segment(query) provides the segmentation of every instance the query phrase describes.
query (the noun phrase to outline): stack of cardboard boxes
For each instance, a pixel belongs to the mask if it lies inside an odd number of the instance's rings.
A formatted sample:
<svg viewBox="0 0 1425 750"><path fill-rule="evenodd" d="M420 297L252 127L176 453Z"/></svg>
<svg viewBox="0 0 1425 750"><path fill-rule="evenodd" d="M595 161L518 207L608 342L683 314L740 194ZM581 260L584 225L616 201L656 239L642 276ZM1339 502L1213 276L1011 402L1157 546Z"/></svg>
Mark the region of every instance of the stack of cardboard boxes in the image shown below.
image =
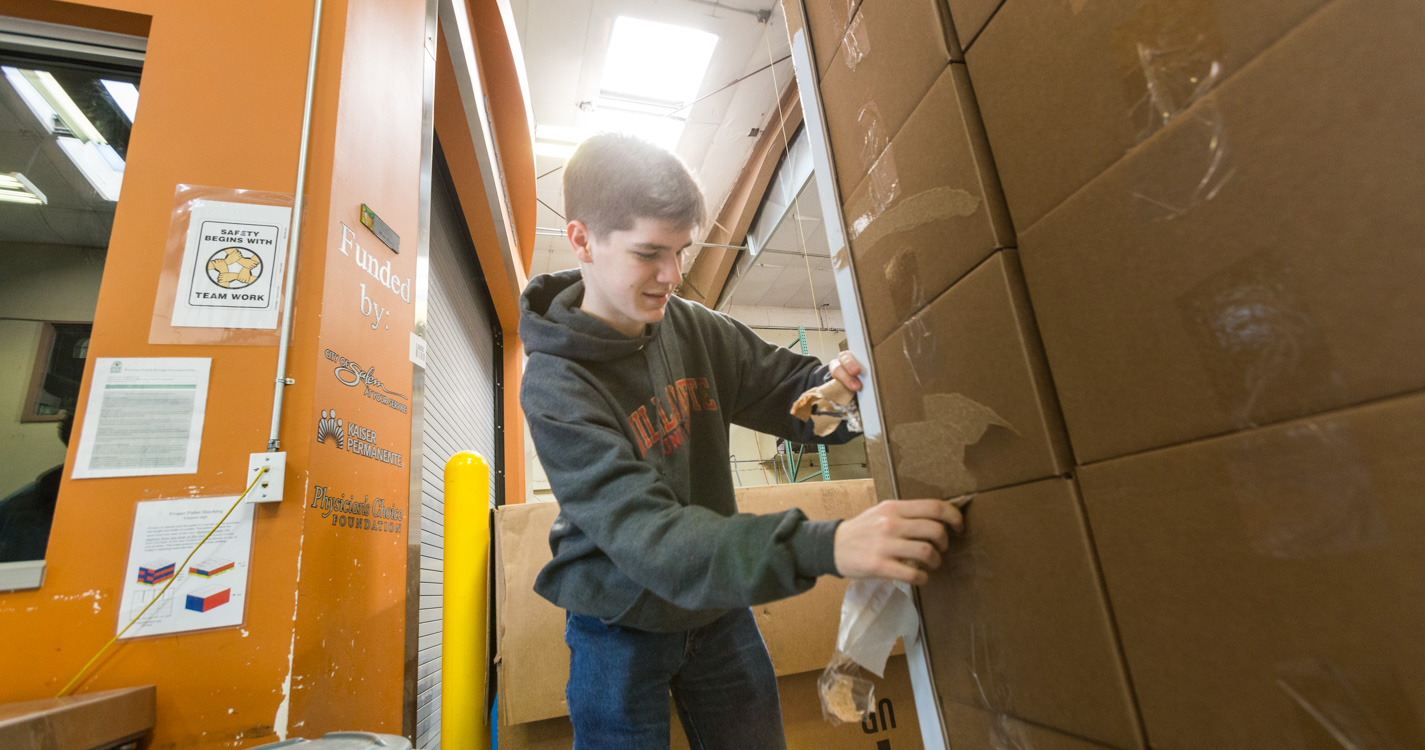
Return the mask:
<svg viewBox="0 0 1425 750"><path fill-rule="evenodd" d="M945 566L921 592L932 664L950 742L963 748L1294 748L1425 747L1425 547L1425 290L1425 44L1425 4L1404 0L783 0L795 35L804 2L837 180L886 422L885 445L867 450L881 493L907 497L977 495Z"/></svg>
<svg viewBox="0 0 1425 750"><path fill-rule="evenodd" d="M502 506L495 521L496 631L500 747L506 750L568 750L574 741L565 694L570 656L564 641L565 613L535 593L532 586L538 571L552 558L547 536L559 510L554 503ZM883 679L875 680L876 713L859 724L834 725L823 718L816 682L834 654L846 581L828 578L798 597L752 608L776 670L788 745L791 750L857 750L864 748L919 750L923 747L905 656L898 649L889 662ZM745 488L737 491L739 508L747 513L770 513L798 507L814 520L854 517L877 502L871 479ZM671 750L687 750L687 742L676 718L670 725Z"/></svg>

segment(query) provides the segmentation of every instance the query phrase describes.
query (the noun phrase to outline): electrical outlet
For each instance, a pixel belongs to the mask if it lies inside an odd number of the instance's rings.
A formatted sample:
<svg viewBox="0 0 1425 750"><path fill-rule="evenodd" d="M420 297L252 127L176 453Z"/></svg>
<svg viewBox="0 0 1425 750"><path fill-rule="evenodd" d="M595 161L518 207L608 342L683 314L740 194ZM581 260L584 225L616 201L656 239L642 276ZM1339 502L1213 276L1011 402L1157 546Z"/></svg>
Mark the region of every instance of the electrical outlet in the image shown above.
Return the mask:
<svg viewBox="0 0 1425 750"><path fill-rule="evenodd" d="M286 452L263 452L250 454L249 467L246 477L246 484L251 484L263 467L267 469L249 493L245 502L252 503L281 502L283 494Z"/></svg>

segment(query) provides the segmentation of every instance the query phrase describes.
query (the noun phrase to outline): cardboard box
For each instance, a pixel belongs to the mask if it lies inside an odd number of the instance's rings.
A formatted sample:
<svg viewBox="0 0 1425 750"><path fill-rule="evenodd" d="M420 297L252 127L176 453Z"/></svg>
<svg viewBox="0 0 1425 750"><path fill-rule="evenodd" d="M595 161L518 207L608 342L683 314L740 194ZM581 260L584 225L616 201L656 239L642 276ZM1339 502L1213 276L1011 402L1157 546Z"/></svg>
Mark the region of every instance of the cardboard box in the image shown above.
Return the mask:
<svg viewBox="0 0 1425 750"><path fill-rule="evenodd" d="M845 203L845 216L871 343L881 343L898 326L995 251L1016 243L965 66L952 63L941 75Z"/></svg>
<svg viewBox="0 0 1425 750"><path fill-rule="evenodd" d="M878 390L901 497L951 497L1066 473L1072 460L1013 251L1001 251L985 261L874 349Z"/></svg>
<svg viewBox="0 0 1425 750"><path fill-rule="evenodd" d="M564 640L565 612L533 592L533 583L540 569L552 559L547 535L559 511L554 502L503 506L495 514L499 705L501 726L516 725L568 715L565 691L569 668L569 653ZM778 676L824 669L834 652L846 580L827 576L810 591L789 599L753 608ZM737 496L741 512L761 514L799 507L814 521L851 517L877 503L871 479L835 482L816 482L739 489Z"/></svg>
<svg viewBox="0 0 1425 750"><path fill-rule="evenodd" d="M952 60L942 28L942 18L935 0L863 0L829 68L820 83L829 140L835 164L840 196L848 196Z"/></svg>
<svg viewBox="0 0 1425 750"><path fill-rule="evenodd" d="M892 748L896 750L922 750L923 746L905 656L895 656L888 661L884 680L871 677L876 684L877 714L858 724L833 725L823 718L817 688L818 670L779 678L779 692L788 750L871 750L875 748ZM505 750L570 750L573 742L572 726L567 716L513 727L501 726L499 730L499 746ZM675 711L671 711L670 750L688 750L688 744ZM1063 750L1079 750L1066 745Z"/></svg>
<svg viewBox="0 0 1425 750"><path fill-rule="evenodd" d="M963 536L953 538L943 565L920 590L923 619L937 690L943 700L1014 717L1119 748L1142 748L1142 733L1079 499L1072 480L1054 479L978 494L967 508L967 528Z"/></svg>
<svg viewBox="0 0 1425 750"><path fill-rule="evenodd" d="M1425 501L1425 393L1102 463L1080 469L1087 511L1151 746L1160 748L1284 749L1425 747L1425 564Z"/></svg>
<svg viewBox="0 0 1425 750"><path fill-rule="evenodd" d="M1005 714L997 714L946 701L942 708L947 740L952 750L1100 750L1107 747L1021 721Z"/></svg>
<svg viewBox="0 0 1425 750"><path fill-rule="evenodd" d="M1425 142L1415 125L1425 119L1425 77L1399 73L1424 68L1425 5L1407 0L1335 0L1147 143L1019 237L1027 280L1077 459L1085 463L1315 413L1425 388L1425 254L1418 250L1425 239Z"/></svg>
<svg viewBox="0 0 1425 750"><path fill-rule="evenodd" d="M982 31L1005 0L948 0L948 9L961 49L968 50L972 43Z"/></svg>
<svg viewBox="0 0 1425 750"><path fill-rule="evenodd" d="M814 58L819 73L824 76L841 44L849 22L854 16L861 0L780 0L786 19L790 38L802 27L800 5L805 4L807 18L811 28L809 34Z"/></svg>
<svg viewBox="0 0 1425 750"><path fill-rule="evenodd" d="M502 727L567 715L568 709L564 693L569 671L569 653L564 641L565 612L534 592L533 586L537 573L553 558L547 535L558 514L557 503L528 503L502 506L496 510L494 559L496 568L497 666L499 717Z"/></svg>
<svg viewBox="0 0 1425 750"><path fill-rule="evenodd" d="M115 689L60 698L53 698L0 705L0 746L8 750L88 750L140 739L156 725L156 686Z"/></svg>
<svg viewBox="0 0 1425 750"><path fill-rule="evenodd" d="M1124 155L1172 113L1184 111L1197 93L1225 80L1326 2L1324 0L1115 0L1008 0L980 35L966 56L1014 221L1021 232Z"/></svg>

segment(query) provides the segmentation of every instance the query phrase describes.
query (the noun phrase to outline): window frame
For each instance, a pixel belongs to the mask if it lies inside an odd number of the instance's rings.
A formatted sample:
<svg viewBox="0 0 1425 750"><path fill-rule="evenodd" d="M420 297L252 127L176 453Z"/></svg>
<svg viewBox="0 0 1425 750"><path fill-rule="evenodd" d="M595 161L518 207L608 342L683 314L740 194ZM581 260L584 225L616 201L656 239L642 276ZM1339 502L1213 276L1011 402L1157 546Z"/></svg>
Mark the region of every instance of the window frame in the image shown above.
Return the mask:
<svg viewBox="0 0 1425 750"><path fill-rule="evenodd" d="M54 423L63 420L63 413L48 415L36 414L45 376L49 368L57 335L57 326L70 325L84 325L90 327L92 332L93 321L77 320L57 320L55 321L39 321L42 325L39 341L34 354L29 385L20 419L20 423Z"/></svg>

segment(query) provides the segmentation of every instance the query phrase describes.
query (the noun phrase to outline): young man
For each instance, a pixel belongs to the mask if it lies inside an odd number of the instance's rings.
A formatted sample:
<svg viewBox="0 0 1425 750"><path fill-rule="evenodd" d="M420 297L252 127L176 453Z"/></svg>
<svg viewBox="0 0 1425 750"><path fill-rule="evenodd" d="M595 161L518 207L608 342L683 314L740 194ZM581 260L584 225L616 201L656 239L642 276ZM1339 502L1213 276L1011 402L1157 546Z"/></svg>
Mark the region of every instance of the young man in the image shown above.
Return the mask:
<svg viewBox="0 0 1425 750"><path fill-rule="evenodd" d="M750 750L785 747L774 671L749 607L808 591L820 576L880 577L922 584L948 544L946 525L963 529L960 512L937 500L888 502L846 521L810 521L798 510L763 516L737 514L729 460L728 427L734 423L799 442L815 442L812 427L788 414L799 394L834 377L858 391L860 366L846 351L831 367L762 340L742 323L673 295L682 278L682 255L706 217L702 193L686 166L675 155L629 136L603 135L585 141L565 166L563 180L568 238L581 267L532 279L522 298L520 332L529 359L521 390L522 408L561 511L549 537L554 557L535 582L538 593L567 611L566 640L572 653L567 697L578 750L668 748L670 691L692 748ZM844 425L823 441L843 443L852 437Z"/></svg>

